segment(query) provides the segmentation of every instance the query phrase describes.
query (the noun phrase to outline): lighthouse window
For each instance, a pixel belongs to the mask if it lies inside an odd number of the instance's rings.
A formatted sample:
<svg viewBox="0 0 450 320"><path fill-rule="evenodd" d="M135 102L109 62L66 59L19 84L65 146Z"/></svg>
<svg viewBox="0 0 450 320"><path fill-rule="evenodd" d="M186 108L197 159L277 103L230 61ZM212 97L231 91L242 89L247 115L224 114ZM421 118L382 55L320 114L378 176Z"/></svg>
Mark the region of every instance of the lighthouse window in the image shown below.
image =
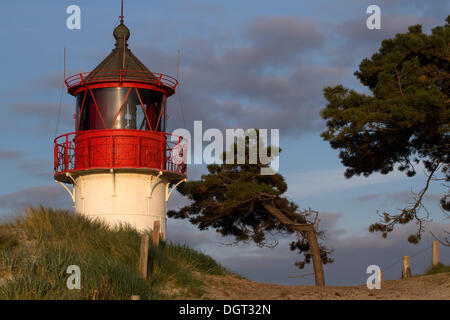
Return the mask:
<svg viewBox="0 0 450 320"><path fill-rule="evenodd" d="M165 113L165 97L160 93L151 90L139 89L140 100L135 88L118 87L116 88L98 88L86 92L82 92L77 95L77 124L79 123L78 130L124 129L130 129L160 131L164 131L166 118Z"/></svg>
<svg viewBox="0 0 450 320"><path fill-rule="evenodd" d="M83 97L84 99L85 92L81 92L77 94L76 99L76 122L75 126L76 130L81 130L78 128L78 124L80 123L80 116L81 108L83 101Z"/></svg>
<svg viewBox="0 0 450 320"><path fill-rule="evenodd" d="M161 93L150 90L138 89L140 96L145 107L144 109L147 115L148 120L150 123L151 130L158 131L164 131L165 119L164 113L164 109L161 108L164 97L165 96ZM147 126L145 130L150 130L150 128ZM161 110L163 110L163 114L161 114Z"/></svg>
<svg viewBox="0 0 450 320"><path fill-rule="evenodd" d="M99 113L98 113L93 99L89 92L87 92L85 98L84 95L84 91L78 95L80 98L77 97L77 123L79 123L78 130L89 130L104 129L103 123ZM82 107L81 105L84 98L84 103Z"/></svg>
<svg viewBox="0 0 450 320"><path fill-rule="evenodd" d="M114 88L103 88L93 89L92 91L97 105L104 122L107 129L112 128L123 129L120 125L116 126L115 123L122 124L123 120L125 122L124 115L118 114L128 92L130 88L120 87ZM132 111L129 106L128 108L129 112L133 112ZM128 119L128 122L131 123L132 119ZM100 128L93 128L96 129L102 129ZM129 118L131 116L126 116Z"/></svg>

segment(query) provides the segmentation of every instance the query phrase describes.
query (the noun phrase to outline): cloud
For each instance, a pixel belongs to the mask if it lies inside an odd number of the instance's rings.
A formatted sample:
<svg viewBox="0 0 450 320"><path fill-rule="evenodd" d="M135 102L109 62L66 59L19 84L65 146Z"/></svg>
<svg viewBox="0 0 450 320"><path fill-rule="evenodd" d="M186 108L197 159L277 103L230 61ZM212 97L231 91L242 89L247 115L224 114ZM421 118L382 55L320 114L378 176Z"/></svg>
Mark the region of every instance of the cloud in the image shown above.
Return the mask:
<svg viewBox="0 0 450 320"><path fill-rule="evenodd" d="M334 40L328 48L329 52L333 54L333 59L336 66L352 66L359 63L365 58L369 58L378 51L384 39L394 38L397 33L404 33L408 32L408 27L413 25L422 24L424 32L428 29L436 25L442 24L443 21L431 16L421 16L408 13L384 13L382 8L381 25L381 29L369 30L366 25L366 20L368 16L362 16L335 24L336 34L332 36Z"/></svg>
<svg viewBox="0 0 450 320"><path fill-rule="evenodd" d="M184 12L188 12L191 14L197 14L203 17L212 15L215 16L222 14L226 12L226 10L221 4L205 2L197 1L189 1L189 3L185 3L181 4L180 9Z"/></svg>
<svg viewBox="0 0 450 320"><path fill-rule="evenodd" d="M6 125L10 131L20 129L25 131L29 134L30 132L36 135L37 138L43 138L52 140L54 138L55 130L57 129L57 135L61 132L72 132L74 129L74 121L73 119L74 105L69 105L65 103L61 103L60 110L58 103L46 101L26 101L24 102L18 102L13 104L12 113L7 122ZM58 120L58 113L60 117L59 123ZM58 126L56 129L57 122Z"/></svg>
<svg viewBox="0 0 450 320"><path fill-rule="evenodd" d="M381 7L383 13L386 9L389 13L389 11L399 10L404 11L416 11L424 16L430 16L438 18L444 17L444 19L450 10L450 6L448 0L433 0L432 4L431 6L429 2L425 2L421 0L376 0L377 4ZM356 2L368 2L365 0L353 0Z"/></svg>
<svg viewBox="0 0 450 320"><path fill-rule="evenodd" d="M368 202L373 200L377 200L382 198L387 201L398 203L409 203L413 202L415 197L417 197L417 192L410 190L401 190L403 191L392 192L388 194L382 193L374 193L361 195L353 198L355 200L359 202ZM442 197L442 194L430 193L426 193L423 198L424 201L428 201L438 203Z"/></svg>
<svg viewBox="0 0 450 320"><path fill-rule="evenodd" d="M432 18L426 17L421 17L411 14L404 13L400 14L382 14L382 24L380 29L369 30L366 25L367 16L362 16L358 18L345 21L337 25L336 30L355 44L362 45L367 42L372 43L377 43L381 45L381 41L388 38L393 38L398 33L403 33L408 32L408 27L414 25L420 24L426 27L439 22Z"/></svg>
<svg viewBox="0 0 450 320"><path fill-rule="evenodd" d="M0 148L0 159L5 160L13 160L21 158L24 154L22 151L10 149L2 148Z"/></svg>
<svg viewBox="0 0 450 320"><path fill-rule="evenodd" d="M29 86L33 86L37 90L47 92L59 92L62 88L66 88L64 81L64 75L61 69L56 71L50 71L32 79L28 80ZM66 76L74 74L69 69ZM66 94L65 89L62 94Z"/></svg>
<svg viewBox="0 0 450 320"><path fill-rule="evenodd" d="M322 87L334 83L346 73L346 69L314 64L309 55L323 48L325 38L319 25L313 20L289 16L259 17L251 20L239 29L232 40L216 42L210 37L197 36L192 43L188 43L182 48L179 96L169 99L169 107L171 111L170 128L187 127L192 130L193 120L203 120L205 128L280 128L283 134L301 133L317 130L317 122L320 121L319 112L323 106ZM143 61L148 63L152 70L174 70L176 56L165 52L155 47L142 44L138 46ZM185 115L184 122L181 115L181 106Z"/></svg>
<svg viewBox="0 0 450 320"><path fill-rule="evenodd" d="M47 181L53 180L53 170L51 160L46 158L40 158L32 157L24 159L17 163L17 167L23 172L29 175L31 175Z"/></svg>
<svg viewBox="0 0 450 320"><path fill-rule="evenodd" d="M0 196L0 206L1 212L8 214L9 213L19 212L27 206L33 206L42 205L48 207L61 208L68 209L72 208L72 201L64 188L59 185L56 184L52 185L48 185L37 187L32 187Z"/></svg>
<svg viewBox="0 0 450 320"><path fill-rule="evenodd" d="M49 180L53 175L52 169L53 171L52 165L50 159L46 158L41 158L33 157L28 155L24 152L17 150L0 148L0 160L4 160L15 161L10 164L13 165L22 172L28 175L34 176L43 179Z"/></svg>
<svg viewBox="0 0 450 320"><path fill-rule="evenodd" d="M49 159L45 158L29 157L25 152L17 150L11 149L0 148L0 160L14 161L10 163L21 171L29 175L48 180L52 177L53 173L52 172L51 162Z"/></svg>
<svg viewBox="0 0 450 320"><path fill-rule="evenodd" d="M354 196L354 201L355 200L359 202L365 202L374 200L378 199L383 195L380 193L376 193L374 194L368 194L362 195L355 197Z"/></svg>
<svg viewBox="0 0 450 320"><path fill-rule="evenodd" d="M383 175L378 173L373 174L369 177L357 176L347 179L344 177L345 168L336 168L334 169L309 171L296 173L288 176L287 181L289 188L287 192L288 195L293 198L304 198L312 196L323 195L329 193L375 184L391 182L395 180L405 179L405 175L398 171L393 171L387 175Z"/></svg>
<svg viewBox="0 0 450 320"><path fill-rule="evenodd" d="M338 213L334 213L320 212L319 215L319 229L325 232L325 235L326 239L333 239L344 235L348 233L346 230L340 227L338 227L338 222L343 216L342 214Z"/></svg>
<svg viewBox="0 0 450 320"><path fill-rule="evenodd" d="M298 53L305 53L312 49L316 49L322 47L324 43L324 36L316 23L311 19L302 19L292 16L286 16L274 17L269 16L265 17L259 17L251 21L244 32L252 46L242 48L239 50L231 50L224 56L228 59L244 62L246 67L253 65L260 66L264 63L271 63L269 62L288 64L292 62Z"/></svg>

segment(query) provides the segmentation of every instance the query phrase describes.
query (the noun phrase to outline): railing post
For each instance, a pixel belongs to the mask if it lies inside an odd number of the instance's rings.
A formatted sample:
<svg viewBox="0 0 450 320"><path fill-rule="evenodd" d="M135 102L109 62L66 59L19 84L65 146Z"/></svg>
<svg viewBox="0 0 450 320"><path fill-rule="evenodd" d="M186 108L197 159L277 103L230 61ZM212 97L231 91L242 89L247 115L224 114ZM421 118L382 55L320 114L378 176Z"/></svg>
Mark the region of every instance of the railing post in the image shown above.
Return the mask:
<svg viewBox="0 0 450 320"><path fill-rule="evenodd" d="M56 172L57 164L58 153L57 146L57 139L55 139L54 142L54 172Z"/></svg>
<svg viewBox="0 0 450 320"><path fill-rule="evenodd" d="M164 162L165 155L163 151L163 142L164 136L161 132L160 134L161 148L161 169L163 170L165 169Z"/></svg>
<svg viewBox="0 0 450 320"><path fill-rule="evenodd" d="M85 133L86 139L86 150L87 148L85 159L86 157L85 164L85 168L89 168L90 164L90 138L87 133L86 135Z"/></svg>
<svg viewBox="0 0 450 320"><path fill-rule="evenodd" d="M140 140L140 136L138 136L137 139L137 165L140 169L141 165L141 157L140 144L141 146Z"/></svg>
<svg viewBox="0 0 450 320"><path fill-rule="evenodd" d="M158 86L160 86L161 82L162 74L160 74L158 81Z"/></svg>
<svg viewBox="0 0 450 320"><path fill-rule="evenodd" d="M184 150L182 153L181 137L178 137L178 157L176 170L179 174L180 168L181 167L184 159L183 160L184 155ZM183 156L180 157L180 155L183 155Z"/></svg>
<svg viewBox="0 0 450 320"><path fill-rule="evenodd" d="M114 159L115 154L114 145L114 137L111 133L111 154L112 152L111 159L111 168L114 168L114 162L115 164Z"/></svg>
<svg viewBox="0 0 450 320"><path fill-rule="evenodd" d="M65 135L65 145L64 150L65 148L64 152L65 162L65 170L63 171L68 171L68 135Z"/></svg>

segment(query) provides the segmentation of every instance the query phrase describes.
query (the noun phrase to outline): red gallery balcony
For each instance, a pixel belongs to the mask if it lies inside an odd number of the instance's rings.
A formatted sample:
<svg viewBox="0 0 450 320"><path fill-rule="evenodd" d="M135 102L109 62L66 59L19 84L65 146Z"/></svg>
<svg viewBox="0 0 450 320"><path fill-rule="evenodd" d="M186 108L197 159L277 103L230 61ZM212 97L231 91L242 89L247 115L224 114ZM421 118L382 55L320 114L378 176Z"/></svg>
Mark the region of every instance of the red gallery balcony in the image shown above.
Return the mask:
<svg viewBox="0 0 450 320"><path fill-rule="evenodd" d="M182 137L160 132L124 129L116 130L91 130L65 134L54 139L54 172L56 181L68 182L67 172L75 174L80 171L103 172L113 169L123 170L130 169L134 171L162 171L170 177L176 179L182 176L186 176L186 165L184 160L186 153L186 144Z"/></svg>

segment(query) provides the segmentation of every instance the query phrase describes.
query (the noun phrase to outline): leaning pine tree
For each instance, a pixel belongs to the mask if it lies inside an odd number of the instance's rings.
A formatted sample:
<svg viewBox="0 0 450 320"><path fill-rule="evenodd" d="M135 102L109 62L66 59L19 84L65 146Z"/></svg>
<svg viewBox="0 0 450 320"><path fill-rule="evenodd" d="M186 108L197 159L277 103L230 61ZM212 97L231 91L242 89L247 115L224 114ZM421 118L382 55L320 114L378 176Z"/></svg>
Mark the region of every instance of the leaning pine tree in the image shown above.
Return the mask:
<svg viewBox="0 0 450 320"><path fill-rule="evenodd" d="M266 146L259 138L259 133L255 131L253 136L240 140L231 147L231 151L222 154L223 164L211 164L207 166L208 174L202 175L200 180L188 182L179 186L177 190L191 201L190 204L176 211L169 211L168 216L174 218L187 219L201 230L213 228L222 235L234 237L236 244L240 242L253 242L261 247L275 247L279 242L272 236L286 234L295 234L297 239L290 244L290 249L303 255L303 260L294 264L301 269L312 260L316 279L316 285L323 286L324 282L322 265L333 261L329 256L330 252L326 247L318 243L317 236L324 238L323 231L316 231L319 220L317 213L310 210L300 211L297 205L283 196L287 189L287 185L282 175L275 173L267 175L262 175L260 170L270 170L269 164L264 164L259 161L256 156L260 151L273 156L278 155L281 150L277 147ZM309 219L314 213L316 217L312 223Z"/></svg>
<svg viewBox="0 0 450 320"><path fill-rule="evenodd" d="M424 231L425 222L429 220L429 213L422 201L431 183L437 181L443 184L444 190L439 204L445 217L449 218L450 204L450 83L450 15L445 25L434 28L430 34L423 33L420 25L411 26L408 32L383 41L380 50L369 59L364 59L355 75L371 93L365 94L345 88L341 85L324 88L324 94L328 104L321 114L327 122L327 130L322 133L322 138L330 143L331 147L340 150L339 156L346 169L345 176L349 178L360 175L368 176L376 172L387 175L396 168L405 172L408 177L415 176L418 164L422 165L426 175L423 189L414 196L412 203L396 212L382 212L380 221L372 224L368 230L372 232L379 232L385 237L397 226L413 222L417 224L416 232L407 239L412 243L418 243ZM450 246L450 237L439 240L445 245Z"/></svg>

